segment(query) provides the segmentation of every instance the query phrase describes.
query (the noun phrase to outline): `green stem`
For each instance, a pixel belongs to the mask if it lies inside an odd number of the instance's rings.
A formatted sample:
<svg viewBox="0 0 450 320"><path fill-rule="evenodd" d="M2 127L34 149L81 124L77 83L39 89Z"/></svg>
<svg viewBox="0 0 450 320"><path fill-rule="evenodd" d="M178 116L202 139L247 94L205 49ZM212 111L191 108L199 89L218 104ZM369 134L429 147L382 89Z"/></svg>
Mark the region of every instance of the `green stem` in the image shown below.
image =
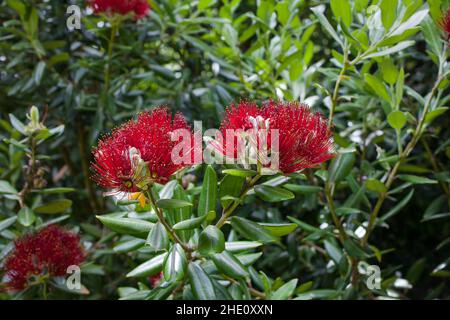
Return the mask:
<svg viewBox="0 0 450 320"><path fill-rule="evenodd" d="M433 88L432 89L426 102L421 116L420 117L418 124L411 140L407 145L401 154L398 160L390 172L387 180L385 184L386 188L386 191L381 193L378 199L370 216L368 225L366 229L366 232L362 240L362 245L364 246L367 244L369 237L375 226L377 218L388 192L393 183L395 179L396 174L402 162L407 158L414 148L422 135L422 131L425 124L425 119L432 102L434 96L438 90L440 84L444 79L446 77L439 76Z"/></svg>
<svg viewBox="0 0 450 320"><path fill-rule="evenodd" d="M115 20L111 20L111 29L110 38L108 43L107 56L107 67L105 71L104 78L104 92L106 95L109 89L111 72L112 58L113 48L116 34L118 30L119 25Z"/></svg>
<svg viewBox="0 0 450 320"><path fill-rule="evenodd" d="M169 224L165 218L163 213L156 203L156 200L151 189L150 190L146 192L148 197L149 198L152 205L158 218L161 223L165 228L168 233L170 238L175 242L181 245L184 250L188 253L192 251L191 248L190 248L183 243L176 233Z"/></svg>
<svg viewBox="0 0 450 320"><path fill-rule="evenodd" d="M339 238L342 243L343 243L346 238L347 240L347 235L338 216L337 215L334 202L333 197L330 186L331 185L327 182L325 186L325 194L329 208L332 219L339 233Z"/></svg>
<svg viewBox="0 0 450 320"><path fill-rule="evenodd" d="M259 291L251 287L247 288L249 289L250 294L257 298L264 300L267 299L265 293ZM228 276L224 275L223 276L224 278L231 282L235 284L239 284L240 283L236 280Z"/></svg>
<svg viewBox="0 0 450 320"><path fill-rule="evenodd" d="M328 128L331 128L332 125L336 107L338 103L339 90L340 88L341 83L345 76L345 74L348 69L350 65L348 63L348 49L346 44L344 47L344 53L343 66L337 79L333 93L331 97L331 105L329 119L328 124Z"/></svg>
<svg viewBox="0 0 450 320"><path fill-rule="evenodd" d="M43 298L44 300L48 300L47 287L47 281L44 279L42 283L43 287Z"/></svg>
<svg viewBox="0 0 450 320"><path fill-rule="evenodd" d="M217 228L221 228L239 205L245 196L248 192L256 183L261 177L261 175L256 175L247 185L241 193L238 200L235 200L228 206L223 210L222 215L218 222L217 221L216 225Z"/></svg>

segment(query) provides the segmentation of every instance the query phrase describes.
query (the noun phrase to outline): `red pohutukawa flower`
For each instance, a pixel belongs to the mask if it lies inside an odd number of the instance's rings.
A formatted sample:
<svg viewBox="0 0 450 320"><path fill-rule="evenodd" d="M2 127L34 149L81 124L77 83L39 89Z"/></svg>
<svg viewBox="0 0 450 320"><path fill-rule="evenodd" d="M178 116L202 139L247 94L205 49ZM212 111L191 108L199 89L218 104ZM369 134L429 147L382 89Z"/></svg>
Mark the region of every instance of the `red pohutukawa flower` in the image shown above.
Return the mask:
<svg viewBox="0 0 450 320"><path fill-rule="evenodd" d="M28 286L29 282L33 282L33 276L36 277L46 275L53 277L66 275L67 268L72 265L79 265L84 261L85 255L80 245L80 240L77 235L66 230L57 225L50 225L35 233L26 235L15 241L15 247L12 252L6 259L4 266L7 281L6 284L8 289L15 290L23 290Z"/></svg>
<svg viewBox="0 0 450 320"><path fill-rule="evenodd" d="M440 23L442 28L446 33L448 39L450 36L450 8L444 15Z"/></svg>
<svg viewBox="0 0 450 320"><path fill-rule="evenodd" d="M267 149L271 150L271 130L278 130L278 170L286 174L292 173L307 168L315 167L315 166L334 157L334 152L332 138L332 132L328 129L326 120L318 113L313 113L310 109L308 105L295 102L273 102L271 101L260 108L255 103L243 101L238 105L233 105L227 109L226 116L222 122L221 129L223 137L224 154L236 158L238 150L234 147L228 148L226 138L228 129L236 130L239 129L246 131L250 129L263 129L267 130L267 138L265 142ZM237 137L233 144L235 146ZM265 167L270 167L268 163Z"/></svg>
<svg viewBox="0 0 450 320"><path fill-rule="evenodd" d="M182 115L178 113L173 117L167 108L157 108L150 111L139 114L136 120L131 120L114 130L111 134L104 137L93 151L95 162L91 165L94 172L92 179L101 187L117 192L137 192L141 187L153 182L165 184L173 173L189 165L188 161L172 161L172 150L183 137L172 142L172 135L175 130L185 130L193 141L191 129ZM192 150L181 150L180 157L186 156L185 152L189 152L189 158Z"/></svg>
<svg viewBox="0 0 450 320"><path fill-rule="evenodd" d="M133 13L136 20L140 19L144 17L149 13L150 7L147 0L88 0L89 5L93 8L95 13L117 14L126 15L126 14Z"/></svg>

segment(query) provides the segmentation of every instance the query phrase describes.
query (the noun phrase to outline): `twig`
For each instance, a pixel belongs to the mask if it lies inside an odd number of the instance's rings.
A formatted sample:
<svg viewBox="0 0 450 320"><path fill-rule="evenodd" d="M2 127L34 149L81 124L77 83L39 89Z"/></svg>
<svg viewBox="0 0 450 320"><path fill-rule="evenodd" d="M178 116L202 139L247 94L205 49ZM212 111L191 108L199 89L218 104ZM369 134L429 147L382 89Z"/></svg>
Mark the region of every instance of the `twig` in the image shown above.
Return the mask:
<svg viewBox="0 0 450 320"><path fill-rule="evenodd" d="M255 184L261 177L260 175L256 175L247 185L241 193L238 200L233 200L233 202L227 207L223 209L222 215L218 222L216 224L216 228L220 228L226 223L227 219L231 216L234 211L239 205L245 196L248 192Z"/></svg>
<svg viewBox="0 0 450 320"><path fill-rule="evenodd" d="M187 253L191 253L192 249L184 244L169 224L165 218L163 213L159 207L157 206L155 198L151 189L150 190L146 192L148 196L160 222L165 228L169 235L172 239L175 242L181 245L181 246Z"/></svg>

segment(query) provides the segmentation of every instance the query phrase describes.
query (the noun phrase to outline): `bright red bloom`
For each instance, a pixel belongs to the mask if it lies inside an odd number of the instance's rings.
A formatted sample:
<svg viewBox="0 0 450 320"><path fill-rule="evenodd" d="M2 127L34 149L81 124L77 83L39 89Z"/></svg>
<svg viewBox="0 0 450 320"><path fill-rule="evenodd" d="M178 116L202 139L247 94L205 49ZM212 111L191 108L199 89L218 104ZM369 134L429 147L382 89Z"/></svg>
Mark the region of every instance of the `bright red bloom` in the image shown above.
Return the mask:
<svg viewBox="0 0 450 320"><path fill-rule="evenodd" d="M89 4L93 8L95 13L118 14L125 15L129 13L133 13L136 20L140 19L146 16L150 10L150 7L147 0L88 0Z"/></svg>
<svg viewBox="0 0 450 320"><path fill-rule="evenodd" d="M307 168L313 167L334 157L334 153L332 139L332 132L328 129L326 120L318 113L313 113L307 105L294 102L270 102L259 108L255 103L243 101L238 106L232 105L227 111L224 120L222 121L221 130L223 137L223 143L226 151L233 150L233 145L229 150L226 146L226 141L227 129L235 130L240 129L245 131L255 128L256 122L260 123L268 131L267 140L267 148L271 149L271 130L278 130L279 171L288 174ZM228 152L226 156L237 157L236 147L234 148L234 156L232 152ZM234 144L236 146L236 138Z"/></svg>
<svg viewBox="0 0 450 320"><path fill-rule="evenodd" d="M440 23L441 26L444 31L446 32L448 38L449 36L450 38L450 8L444 15Z"/></svg>
<svg viewBox="0 0 450 320"><path fill-rule="evenodd" d="M78 236L56 225L50 225L35 233L26 235L15 241L15 247L11 254L7 257L4 267L6 273L7 283L7 287L14 290L22 290L26 288L31 277L47 274L53 277L66 275L67 268L72 265L79 265L84 261L85 255L80 245L80 240Z"/></svg>
<svg viewBox="0 0 450 320"><path fill-rule="evenodd" d="M153 181L164 184L168 181L170 176L187 165L185 162L175 164L172 160L172 151L180 139L172 142L172 133L176 130L180 129L191 135L191 141L193 141L191 129L182 115L178 113L173 117L167 108L158 108L139 114L136 121L132 120L124 124L102 139L93 151L95 162L91 165L94 172L93 179L103 188L126 192L135 192L139 190L137 184L142 178L143 171L138 172L133 162L134 156L143 161L148 169L147 176ZM181 152L180 157L185 153Z"/></svg>

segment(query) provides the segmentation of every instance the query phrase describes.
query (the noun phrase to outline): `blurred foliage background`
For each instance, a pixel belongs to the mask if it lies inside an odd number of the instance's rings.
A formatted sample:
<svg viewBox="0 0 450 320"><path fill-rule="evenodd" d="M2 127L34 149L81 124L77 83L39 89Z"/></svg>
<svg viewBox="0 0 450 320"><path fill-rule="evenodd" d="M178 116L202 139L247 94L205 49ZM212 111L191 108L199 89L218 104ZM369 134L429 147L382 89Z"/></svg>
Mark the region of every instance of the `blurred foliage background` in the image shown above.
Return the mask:
<svg viewBox="0 0 450 320"><path fill-rule="evenodd" d="M334 111L335 141L340 152L336 166L342 166L340 181L334 181L334 201L342 208L339 219L353 235L366 223L401 150L413 136L425 104L438 79L442 78L430 99L430 113L419 140L398 169L399 178L387 194L380 215L384 217L370 239L373 250L365 259L381 266L383 285L393 298L448 298L450 269L449 178L450 141L447 81L447 44L438 24L441 14L448 6L448 1L399 0L397 12L380 0L330 1L302 0L261 0L257 1L217 0L151 0L151 14L137 22L130 20L123 22L114 35L104 17L94 15L83 1L2 0L0 4L0 138L0 178L20 190L24 180L23 167L26 157L17 126L11 125L9 113L22 122L30 106L37 105L48 127L64 126L64 132L55 132L37 147L44 170L47 187L67 187L76 190L63 196L73 202L65 220L81 232L85 243L94 248L84 284L91 292L88 298L116 298L118 287L135 284L124 276L134 263L132 254L115 254L105 229L95 219L94 215L114 211L114 204L105 198L90 179L91 148L102 134L141 111L163 104L183 113L190 121L202 120L204 129L217 127L226 107L233 101L252 99L262 102L269 99L296 100L307 103L328 117ZM297 293L307 292L311 298L349 298L368 297L367 292L347 292L348 266L337 265L343 250L338 242L324 239L323 230L333 224L322 185L324 170L305 172L307 180L295 179L284 186L297 194L296 200L270 205L251 198L239 211L240 215L264 222L286 221L288 215L305 224L285 239L285 247L269 246L256 265L279 282L297 277L302 285ZM81 30L68 31L66 8L72 4L79 5L82 11ZM7 230L0 232L0 249L4 258L10 248L9 242L25 230L20 226ZM1 198L0 219L5 220L18 211L11 199ZM393 28L389 35L386 24Z"/></svg>

